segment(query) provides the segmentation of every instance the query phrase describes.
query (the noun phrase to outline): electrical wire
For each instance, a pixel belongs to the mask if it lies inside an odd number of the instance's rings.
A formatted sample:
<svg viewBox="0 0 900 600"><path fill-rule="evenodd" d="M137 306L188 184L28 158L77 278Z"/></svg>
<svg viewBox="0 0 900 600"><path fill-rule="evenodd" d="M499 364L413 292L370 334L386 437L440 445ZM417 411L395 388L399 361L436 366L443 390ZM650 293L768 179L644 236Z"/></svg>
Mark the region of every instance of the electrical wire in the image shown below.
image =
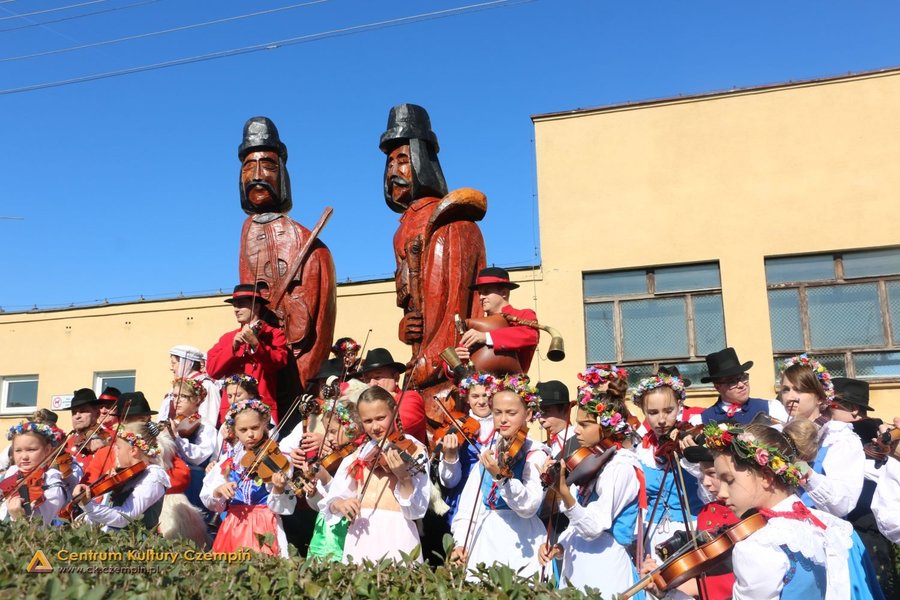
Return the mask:
<svg viewBox="0 0 900 600"><path fill-rule="evenodd" d="M108 40L24 55L0 58L0 63L60 54L91 48L109 45L171 33L195 29L207 26L240 20L253 17L271 14L327 2L331 0L312 0L291 5L207 21L199 23L181 26Z"/></svg>
<svg viewBox="0 0 900 600"><path fill-rule="evenodd" d="M0 21L20 18L60 11L106 2L110 0L90 0L86 2L41 10L27 13L21 13L8 16L0 17Z"/></svg>
<svg viewBox="0 0 900 600"><path fill-rule="evenodd" d="M120 11L148 4L159 2L161 0L142 0L142 1L122 6L116 6L96 11L83 13L37 22L31 22L18 26L4 29L0 29L0 33L15 31L66 21L84 18L97 15ZM4 2L10 2L15 0L0 0L0 5Z"/></svg>
<svg viewBox="0 0 900 600"><path fill-rule="evenodd" d="M375 30L410 23L454 16L462 14L532 2L536 0L493 0L479 3L358 25L258 44L166 61L67 79L47 82L14 88L0 89L0 96L34 91L93 81L217 59L246 54L317 41L323 39Z"/></svg>

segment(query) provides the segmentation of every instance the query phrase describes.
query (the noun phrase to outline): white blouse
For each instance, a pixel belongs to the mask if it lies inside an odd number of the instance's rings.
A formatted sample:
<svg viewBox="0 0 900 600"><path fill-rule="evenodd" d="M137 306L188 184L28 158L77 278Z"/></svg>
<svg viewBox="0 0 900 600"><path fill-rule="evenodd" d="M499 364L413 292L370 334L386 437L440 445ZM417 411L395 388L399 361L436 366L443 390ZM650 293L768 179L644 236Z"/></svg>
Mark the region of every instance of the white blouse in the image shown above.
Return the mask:
<svg viewBox="0 0 900 600"><path fill-rule="evenodd" d="M114 528L119 529L126 527L130 522L141 518L143 514L164 496L166 490L170 485L169 477L161 466L151 463L141 475L141 479L121 506L109 506L106 501L109 496L105 497L102 502L89 501L84 507L87 522L104 526L104 531Z"/></svg>
<svg viewBox="0 0 900 600"><path fill-rule="evenodd" d="M452 462L445 461L443 452L438 467L438 476L440 484L446 488L450 489L458 485L461 480L462 474L462 468L458 459ZM468 415L479 422L480 428L478 442L484 447L490 444L495 433L493 415L489 415L485 417L479 417L470 411ZM462 447L459 452L463 452Z"/></svg>
<svg viewBox="0 0 900 600"><path fill-rule="evenodd" d="M174 437L175 444L179 455L188 463L192 465L198 466L211 457L214 451L217 440L217 433L214 427L210 426L205 421L201 420L199 428L191 438L186 438L182 437L176 433Z"/></svg>
<svg viewBox="0 0 900 600"><path fill-rule="evenodd" d="M889 458L885 466L881 469L882 473L872 499L871 508L880 532L894 544L900 544L900 460L893 458Z"/></svg>
<svg viewBox="0 0 900 600"><path fill-rule="evenodd" d="M53 520L69 499L67 491L60 472L54 468L45 470L43 485L43 490L44 501L38 506L37 511L42 517L44 525L50 525ZM0 521L6 521L9 517L7 502L4 500L0 506ZM14 464L4 473L3 478L14 476L19 470Z"/></svg>
<svg viewBox="0 0 900 600"><path fill-rule="evenodd" d="M819 448L828 448L823 463L825 475L810 471L808 479L802 485L817 508L839 517L843 517L851 511L856 505L862 490L865 470L865 456L860 439L853 430L851 424L832 420L825 423L819 431Z"/></svg>

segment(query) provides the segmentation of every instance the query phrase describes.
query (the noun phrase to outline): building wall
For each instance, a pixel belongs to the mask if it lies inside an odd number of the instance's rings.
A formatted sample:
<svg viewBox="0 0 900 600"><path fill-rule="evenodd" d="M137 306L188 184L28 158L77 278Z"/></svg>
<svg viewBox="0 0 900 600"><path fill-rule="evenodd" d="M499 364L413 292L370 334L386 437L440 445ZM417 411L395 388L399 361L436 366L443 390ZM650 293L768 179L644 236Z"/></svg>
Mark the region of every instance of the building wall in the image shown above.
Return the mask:
<svg viewBox="0 0 900 600"><path fill-rule="evenodd" d="M774 380L764 258L770 256L897 245L899 219L896 212L900 173L896 166L900 151L900 72L892 71L849 78L534 117L536 144L543 278L540 318L564 331L570 352L565 362L547 367L548 376L567 378L585 363L585 339L582 276L584 272L718 260L721 273L727 344L736 347L741 360L754 360L752 393L772 398ZM880 416L900 414L897 382L873 385L873 404Z"/></svg>

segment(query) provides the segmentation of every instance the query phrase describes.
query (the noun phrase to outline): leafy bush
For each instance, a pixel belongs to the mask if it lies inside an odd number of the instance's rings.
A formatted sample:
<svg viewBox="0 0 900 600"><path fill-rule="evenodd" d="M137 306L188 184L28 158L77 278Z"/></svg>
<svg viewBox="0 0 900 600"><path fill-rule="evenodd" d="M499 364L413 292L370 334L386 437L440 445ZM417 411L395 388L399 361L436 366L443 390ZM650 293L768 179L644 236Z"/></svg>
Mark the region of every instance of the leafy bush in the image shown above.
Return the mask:
<svg viewBox="0 0 900 600"><path fill-rule="evenodd" d="M409 598L470 599L583 598L582 594L573 590L557 590L534 579L523 579L506 567L479 568L476 582L466 581L461 568L440 567L434 570L425 565L397 564L387 561L359 566L304 560L296 555L289 559L253 554L250 560L233 562L207 561L141 562L127 559L128 550L180 553L198 551L191 543L166 540L135 525L123 531L106 534L86 527L45 529L29 523L0 523L0 597L47 599L166 598L268 597L341 598ZM122 560L70 560L60 559L59 552L91 552L118 551L124 555ZM54 570L49 573L30 573L25 570L39 549L43 552ZM64 572L70 568L127 569L143 568L151 572Z"/></svg>

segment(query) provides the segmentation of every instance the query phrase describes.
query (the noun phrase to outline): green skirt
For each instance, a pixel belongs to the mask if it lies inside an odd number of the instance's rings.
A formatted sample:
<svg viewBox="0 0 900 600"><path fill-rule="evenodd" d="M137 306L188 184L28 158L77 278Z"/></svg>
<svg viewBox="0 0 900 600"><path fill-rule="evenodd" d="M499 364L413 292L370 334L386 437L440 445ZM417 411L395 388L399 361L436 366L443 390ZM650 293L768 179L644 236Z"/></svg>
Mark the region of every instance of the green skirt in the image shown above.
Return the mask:
<svg viewBox="0 0 900 600"><path fill-rule="evenodd" d="M320 512L315 520L314 532L309 545L308 558L316 557L327 561L342 561L344 545L350 521L343 517L340 522L332 526L326 524L323 516Z"/></svg>

